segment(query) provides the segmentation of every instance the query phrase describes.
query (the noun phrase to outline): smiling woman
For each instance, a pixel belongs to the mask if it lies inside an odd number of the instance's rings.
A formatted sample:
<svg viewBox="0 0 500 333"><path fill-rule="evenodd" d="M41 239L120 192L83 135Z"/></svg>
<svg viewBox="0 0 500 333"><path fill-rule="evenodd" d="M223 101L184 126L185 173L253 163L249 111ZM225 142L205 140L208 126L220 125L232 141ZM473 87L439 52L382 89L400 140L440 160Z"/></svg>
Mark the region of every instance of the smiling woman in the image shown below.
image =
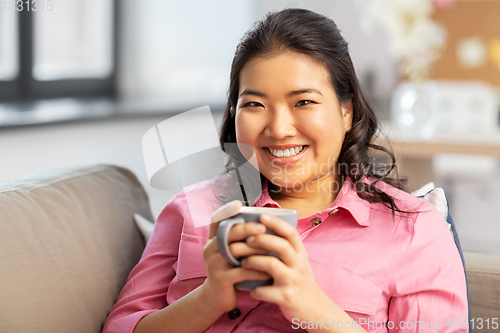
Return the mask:
<svg viewBox="0 0 500 333"><path fill-rule="evenodd" d="M268 172L263 178L271 181L271 193L280 192L280 188L314 187L327 189L316 198L310 198L316 208L325 207L335 199L335 193L331 189L340 187L348 177L356 184L355 189L359 197L370 202L380 202L395 212L403 212L392 197L375 185L380 182L403 189L407 181L398 177L394 155L388 150L372 142L377 126L377 120L372 108L361 90L348 50L348 46L334 22L321 16L309 17L299 15L298 11L292 15L285 10L258 23L253 30L249 31L238 47L232 65L229 98L221 129L220 143L224 150L224 143L249 143L255 149L260 168L265 168ZM267 138L257 146L249 142L238 140L235 128L241 125L243 133L248 133L243 124L262 124L263 121L274 122L278 126L271 125L262 134ZM291 162L296 169L310 169L311 164L323 172L297 178L284 177L281 167L289 166ZM370 148L387 153L392 162L379 168L370 161ZM296 141L306 139L307 133L315 132L314 137L327 137L330 142L317 145ZM286 148L303 145L304 152L291 158L286 156ZM228 171L233 170L240 156L231 151L226 151L231 159L226 167ZM267 154L264 148L283 149L283 156ZM292 139L289 134L280 132L294 130L286 127L290 125L300 133ZM247 116L249 110L252 115L259 107L267 110L254 116ZM272 163L271 167L262 162L265 155ZM290 117L294 120L287 119L285 105L291 110ZM370 177L373 181L365 182L364 177ZM238 123L235 118L243 118ZM328 173L335 168L335 173Z"/></svg>
<svg viewBox="0 0 500 333"><path fill-rule="evenodd" d="M340 104L330 81L328 71L313 58L289 50L270 57L254 57L241 70L239 84L240 93L236 108L236 138L238 143L246 143L255 149L259 170L264 177L270 180L274 187L285 188L294 194L285 198L276 199L280 206L292 208L297 207L297 201L306 206L320 206L324 208L333 202L336 194L331 188L341 182L341 175L335 172L335 166L343 144L346 132L351 129L353 112L351 100ZM326 189L313 196L308 190L314 187ZM300 217L311 215L300 211ZM301 168L312 172L296 172ZM310 165L321 167L310 168Z"/></svg>
<svg viewBox="0 0 500 333"><path fill-rule="evenodd" d="M238 46L232 63L228 101L220 134L221 146L228 156L227 169L220 177L190 186L167 203L155 225L155 229L141 260L130 274L129 279L105 324L103 332L321 332L398 332L411 326L411 332L429 332L439 322L439 332L466 332L468 323L466 282L460 255L441 215L432 205L401 190L398 176L390 177L395 161L391 152L371 142L378 125L374 113L361 91L346 43L335 23L325 16L304 9L288 9L270 13L245 35ZM220 222L237 214L243 203L217 194L216 188L232 170L238 170L246 162L259 171L262 190L256 200L246 200L245 204L256 207L289 208L300 212L296 228L274 215L261 214L259 220L235 225L227 233L229 251L234 258L240 258L241 266L234 267L224 259L217 245L216 233ZM369 158L370 148L390 154L392 162L383 172L375 169ZM235 289L236 283L248 280L267 280L271 278L274 284L256 287L249 292ZM193 221L207 219L210 213L210 226L196 227ZM241 151L229 149L235 142ZM275 252L279 257L262 255ZM240 191L240 183L235 184L235 191ZM263 233L270 228L275 234ZM252 147L251 155L245 147Z"/></svg>

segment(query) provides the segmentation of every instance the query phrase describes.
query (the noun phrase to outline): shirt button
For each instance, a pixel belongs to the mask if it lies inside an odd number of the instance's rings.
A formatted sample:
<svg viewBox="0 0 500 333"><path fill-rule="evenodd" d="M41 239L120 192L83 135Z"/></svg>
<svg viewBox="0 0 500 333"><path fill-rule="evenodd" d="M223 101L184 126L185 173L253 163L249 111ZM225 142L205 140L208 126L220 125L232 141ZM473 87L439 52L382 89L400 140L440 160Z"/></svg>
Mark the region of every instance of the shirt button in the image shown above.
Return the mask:
<svg viewBox="0 0 500 333"><path fill-rule="evenodd" d="M236 308L232 309L232 310L228 312L228 317L233 320L237 318L241 315L241 311L237 308Z"/></svg>
<svg viewBox="0 0 500 333"><path fill-rule="evenodd" d="M322 219L318 217L317 218L313 218L311 221L311 225L314 226L316 226L320 224L321 222L322 224Z"/></svg>
<svg viewBox="0 0 500 333"><path fill-rule="evenodd" d="M332 210L327 214L330 216L338 212L340 210L337 208Z"/></svg>

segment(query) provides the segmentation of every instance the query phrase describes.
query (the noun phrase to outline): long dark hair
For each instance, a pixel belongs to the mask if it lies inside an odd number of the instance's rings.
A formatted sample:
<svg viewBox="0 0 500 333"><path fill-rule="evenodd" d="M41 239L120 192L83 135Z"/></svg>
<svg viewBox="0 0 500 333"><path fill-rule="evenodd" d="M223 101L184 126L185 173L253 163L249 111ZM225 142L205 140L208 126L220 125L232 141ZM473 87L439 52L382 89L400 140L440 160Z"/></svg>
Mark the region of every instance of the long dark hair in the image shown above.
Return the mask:
<svg viewBox="0 0 500 333"><path fill-rule="evenodd" d="M372 142L377 129L377 120L372 107L361 89L348 49L348 44L341 35L337 25L330 19L317 13L303 9L286 9L278 12L270 12L249 31L245 34L236 49L231 69L228 101L223 118L220 136L221 147L230 156L226 165L226 172L230 172L243 162L241 154L227 151L224 146L225 143L236 143L235 120L235 113L239 90L239 75L244 65L254 57L276 54L285 51L291 51L309 56L322 63L329 72L330 82L336 93L341 104L346 103L352 99L353 111L352 128L346 134L337 164L343 166L338 170L343 183L348 176L355 185L355 189L359 197L369 202L380 202L392 210L393 216L395 211L404 212L398 208L393 198L375 185L380 182L384 182L400 189L405 189L406 179L399 179L394 154L389 150ZM370 149L382 152L388 155L390 161L382 168L377 167L370 154ZM363 177L374 178L375 182L362 182ZM265 177L261 174L261 180L265 182ZM391 177L392 172L397 175Z"/></svg>

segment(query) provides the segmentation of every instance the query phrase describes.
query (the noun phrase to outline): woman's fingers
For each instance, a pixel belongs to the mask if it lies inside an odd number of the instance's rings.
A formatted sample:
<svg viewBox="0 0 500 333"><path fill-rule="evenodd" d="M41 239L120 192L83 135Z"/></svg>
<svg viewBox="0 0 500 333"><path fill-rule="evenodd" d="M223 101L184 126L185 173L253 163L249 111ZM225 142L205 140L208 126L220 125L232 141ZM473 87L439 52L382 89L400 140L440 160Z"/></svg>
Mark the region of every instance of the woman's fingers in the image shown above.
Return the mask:
<svg viewBox="0 0 500 333"><path fill-rule="evenodd" d="M266 227L262 224L257 222L246 222L248 223L238 224L233 226L230 231L228 235L228 244L236 241L242 241L251 236L264 233L266 231Z"/></svg>
<svg viewBox="0 0 500 333"><path fill-rule="evenodd" d="M267 273L272 277L282 277L289 276L291 270L284 263L274 256L254 255L246 258L242 261L242 268L253 270L260 271Z"/></svg>
<svg viewBox="0 0 500 333"><path fill-rule="evenodd" d="M228 203L217 209L211 216L211 221L209 234L208 239L213 238L217 232L217 228L220 222L225 219L229 218L239 213L239 211L242 206L242 202L238 200L233 201Z"/></svg>
<svg viewBox="0 0 500 333"><path fill-rule="evenodd" d="M255 288L250 291L250 296L255 299L258 300L273 303L279 304L284 301L283 292L279 289L272 285L268 286L259 286ZM290 300L285 300L286 302L290 302ZM293 298L292 296L288 298ZM300 296L295 297L299 298Z"/></svg>
<svg viewBox="0 0 500 333"><path fill-rule="evenodd" d="M267 228L271 229L278 235L288 240L296 252L300 252L304 253L305 249L296 228L285 221L275 216L268 214L260 214L260 220Z"/></svg>
<svg viewBox="0 0 500 333"><path fill-rule="evenodd" d="M238 267L233 269L228 272L228 277L232 282L236 283L248 280L266 280L271 278L271 276L265 272Z"/></svg>
<svg viewBox="0 0 500 333"><path fill-rule="evenodd" d="M267 234L259 235L247 238L246 243L251 247L262 250L266 253L275 252L282 261L288 266L292 266L296 262L297 254L295 250L287 239L273 235Z"/></svg>
<svg viewBox="0 0 500 333"><path fill-rule="evenodd" d="M266 254L270 252L263 249L258 249L249 245L243 241L249 237L264 234L266 229L263 224L256 222L251 222L233 226L230 231L228 236L229 250L234 258L245 257L254 254ZM216 237L208 238L204 251L204 256L208 256L219 251Z"/></svg>
<svg viewBox="0 0 500 333"><path fill-rule="evenodd" d="M269 254L267 253L271 252L261 248L255 248L248 245L247 243L243 242L234 242L229 245L229 248L230 252L233 256L233 257L237 259L241 257L246 257L250 255L261 254Z"/></svg>
<svg viewBox="0 0 500 333"><path fill-rule="evenodd" d="M207 270L213 271L216 277L227 279L227 283L234 283L252 279L265 280L271 278L271 276L265 272L242 268L240 267L234 267L230 264L220 255L214 255L213 253L214 249L209 250L210 247L217 246L214 238L209 240L208 240L206 248L203 253L205 262L207 265ZM235 251L239 253L246 251L243 247L249 247L244 243L236 244L235 242ZM249 248L254 254L257 250ZM244 255L236 255L240 257Z"/></svg>

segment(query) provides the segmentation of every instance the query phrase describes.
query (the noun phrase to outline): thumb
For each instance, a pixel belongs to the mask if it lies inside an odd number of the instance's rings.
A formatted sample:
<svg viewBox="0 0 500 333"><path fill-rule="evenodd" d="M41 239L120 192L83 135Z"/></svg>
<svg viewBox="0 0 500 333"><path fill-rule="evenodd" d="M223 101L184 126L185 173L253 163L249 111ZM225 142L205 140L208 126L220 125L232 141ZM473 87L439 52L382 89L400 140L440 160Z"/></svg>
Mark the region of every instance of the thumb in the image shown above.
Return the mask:
<svg viewBox="0 0 500 333"><path fill-rule="evenodd" d="M233 201L228 203L224 205L219 208L212 214L211 219L210 229L208 239L212 238L216 235L218 226L220 223L222 221L239 213L240 209L242 206L242 202L238 200Z"/></svg>

